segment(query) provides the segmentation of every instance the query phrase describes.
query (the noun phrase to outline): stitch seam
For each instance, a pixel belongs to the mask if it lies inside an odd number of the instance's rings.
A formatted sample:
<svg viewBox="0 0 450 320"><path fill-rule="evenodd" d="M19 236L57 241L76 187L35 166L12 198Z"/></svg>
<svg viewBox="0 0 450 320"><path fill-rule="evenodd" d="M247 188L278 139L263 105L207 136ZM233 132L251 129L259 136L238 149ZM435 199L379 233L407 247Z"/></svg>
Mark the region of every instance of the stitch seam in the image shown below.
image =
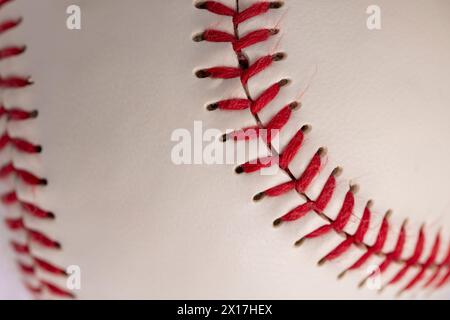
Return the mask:
<svg viewBox="0 0 450 320"><path fill-rule="evenodd" d="M362 218L355 234L349 234L344 229L353 211L354 201L353 195L357 190L357 186L350 186L341 209L336 219L332 219L323 212L333 194L337 177L342 169L337 168L333 171L317 200L310 199L304 191L319 172L324 148L318 151L300 177L296 178L289 169L289 163L300 149L306 130L304 126L279 155L272 147L269 139L265 140L272 157L276 156L282 158L277 164L292 180L257 194L253 200L260 200L266 196L279 196L293 189L301 196L305 198L306 202L274 221L274 227L284 222L297 220L312 211L325 220L326 224L301 238L295 245L299 245L307 239L322 236L332 230L345 238L338 246L319 261L319 265L335 259L343 254L353 245L361 247L366 251L355 263L338 275L340 279L348 272L359 268L373 255L384 257L384 261L379 266L380 272L384 272L393 262L403 263L403 267L382 289L401 280L411 267L418 267L419 271L399 293L412 289L424 278L427 270L435 270L423 287L427 288L433 283L435 288L441 287L447 283L450 278L450 250L442 262L438 263L436 259L441 247L440 231L435 237L432 250L425 262L419 261L423 254L425 241L424 224L420 229L413 255L407 259L402 258L406 235L404 220L394 251L384 253L383 248L390 229L389 224L390 210L385 214L374 244L369 246L364 240L372 215L370 209L373 201L368 201ZM257 99L253 98L248 88L247 84L251 77L269 67L272 62L284 58L281 54L259 58L252 66L243 51L245 47L265 41L271 36L278 33L278 29L264 29L253 31L241 38L239 31L239 24L249 19L265 13L269 10L280 8L284 2L274 1L257 1L242 12L239 7L239 0L236 0L236 9L230 8L217 1L205 1L197 2L195 7L220 15L233 17L234 36L218 30L206 30L201 34L194 36L194 41L230 42L237 58L239 67L216 67L199 70L195 74L200 78L214 78L227 79L240 77L247 99L232 99L220 101L206 106L210 112L218 109L229 110L244 110L250 108L257 127L245 128L240 132L224 135L223 140L229 139L240 140L258 137L258 133L252 137L246 136L247 129L271 129L271 121L280 122L277 117L284 121L279 129L289 120L290 113L281 118L281 111L265 126L259 118L258 111L265 107L278 94L278 90L287 83L287 79L280 81L277 88L269 88ZM258 159L255 163L247 163L237 168L236 173L250 173L268 166ZM361 287L373 274L371 274L360 282ZM251 110L254 105L258 105L257 111ZM246 44L242 45L242 38L246 38ZM443 277L438 277L446 267ZM282 162L287 150L289 155ZM256 38L249 40L255 34Z"/></svg>

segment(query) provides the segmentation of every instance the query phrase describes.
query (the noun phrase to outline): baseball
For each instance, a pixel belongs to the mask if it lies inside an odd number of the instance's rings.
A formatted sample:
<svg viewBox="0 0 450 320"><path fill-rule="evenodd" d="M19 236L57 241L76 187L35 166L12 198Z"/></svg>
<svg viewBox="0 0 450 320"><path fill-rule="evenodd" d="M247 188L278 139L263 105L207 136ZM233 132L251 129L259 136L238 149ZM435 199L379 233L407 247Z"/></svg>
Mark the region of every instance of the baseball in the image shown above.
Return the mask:
<svg viewBox="0 0 450 320"><path fill-rule="evenodd" d="M450 293L450 200L447 181L450 177L450 58L450 2L446 0L421 1L399 0L294 0L174 0L158 1L136 0L0 0L0 299L446 299Z"/></svg>

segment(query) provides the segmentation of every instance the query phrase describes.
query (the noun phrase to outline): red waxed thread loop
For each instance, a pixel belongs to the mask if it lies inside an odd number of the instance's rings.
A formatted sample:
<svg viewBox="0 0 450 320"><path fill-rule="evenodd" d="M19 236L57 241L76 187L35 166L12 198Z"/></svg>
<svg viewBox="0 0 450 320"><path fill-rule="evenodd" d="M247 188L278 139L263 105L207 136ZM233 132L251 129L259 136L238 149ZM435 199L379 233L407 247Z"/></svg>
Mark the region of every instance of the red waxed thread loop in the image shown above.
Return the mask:
<svg viewBox="0 0 450 320"><path fill-rule="evenodd" d="M0 7L1 7L10 2L14 0L0 0Z"/></svg>
<svg viewBox="0 0 450 320"><path fill-rule="evenodd" d="M8 120L11 121L16 121L27 120L32 118L36 118L38 115L38 111L36 110L30 111L26 111L21 109L15 108L11 109L9 109L7 113L8 115Z"/></svg>
<svg viewBox="0 0 450 320"><path fill-rule="evenodd" d="M369 201L364 210L364 212L359 224L356 232L354 236L354 241L357 243L362 243L367 232L368 231L371 219L371 213L370 209L371 205L371 202Z"/></svg>
<svg viewBox="0 0 450 320"><path fill-rule="evenodd" d="M341 208L335 221L320 227L311 232L296 242L296 245L300 245L305 239L309 239L319 237L324 235L328 233L334 229L337 232L341 232L347 223L352 213L353 208L354 204L354 196L355 188L351 187L347 193L344 200Z"/></svg>
<svg viewBox="0 0 450 320"><path fill-rule="evenodd" d="M331 199L336 187L336 177L335 177L339 172L339 170L335 170L330 176L324 186L316 201L315 202L315 209L321 212L325 209Z"/></svg>
<svg viewBox="0 0 450 320"><path fill-rule="evenodd" d="M438 283L436 286L436 288L440 288L446 284L450 279L450 268L445 275Z"/></svg>
<svg viewBox="0 0 450 320"><path fill-rule="evenodd" d="M389 281L388 285L391 285L396 283L402 279L413 264L414 265L419 260L423 252L424 248L425 238L424 231L424 227L422 226L419 232L419 236L418 237L413 255L405 262L405 266Z"/></svg>
<svg viewBox="0 0 450 320"><path fill-rule="evenodd" d="M0 150L4 149L8 144L10 142L10 138L7 132L5 132L0 138Z"/></svg>
<svg viewBox="0 0 450 320"><path fill-rule="evenodd" d="M18 266L20 271L25 274L28 275L34 275L35 273L35 269L33 265L27 265L21 262L18 262Z"/></svg>
<svg viewBox="0 0 450 320"><path fill-rule="evenodd" d="M4 116L8 114L8 112L6 108L2 105L0 105L0 119Z"/></svg>
<svg viewBox="0 0 450 320"><path fill-rule="evenodd" d="M38 258L34 257L33 260L37 267L43 270L56 275L66 275L66 274L65 270L62 269L53 265L50 263Z"/></svg>
<svg viewBox="0 0 450 320"><path fill-rule="evenodd" d="M14 251L19 254L28 254L30 253L29 246L25 244L20 244L14 241L11 241L10 244Z"/></svg>
<svg viewBox="0 0 450 320"><path fill-rule="evenodd" d="M384 218L377 236L377 238L374 245L367 250L359 259L348 268L348 270L354 270L359 268L372 256L377 253L381 252L382 248L383 248L387 238L387 236L389 229L389 225L388 218L391 214L387 213Z"/></svg>
<svg viewBox="0 0 450 320"><path fill-rule="evenodd" d="M52 294L59 297L66 298L71 298L71 299L75 298L74 294L72 294L72 293L62 289L48 282L41 280L41 284Z"/></svg>
<svg viewBox="0 0 450 320"><path fill-rule="evenodd" d="M204 9L209 11L218 15L229 16L234 16L236 12L236 11L229 7L219 2L213 1L203 1L195 4L195 6L199 9Z"/></svg>
<svg viewBox="0 0 450 320"><path fill-rule="evenodd" d="M4 78L0 77L0 88L13 89L22 88L31 85L32 83L29 78L12 76Z"/></svg>
<svg viewBox="0 0 450 320"><path fill-rule="evenodd" d="M311 232L304 237L306 239L310 239L322 236L330 232L333 228L334 227L330 224L326 224L328 225L324 225Z"/></svg>
<svg viewBox="0 0 450 320"><path fill-rule="evenodd" d="M342 231L348 222L351 216L353 209L355 200L354 199L354 194L352 190L350 190L346 195L341 209L336 219L332 224L334 229L339 232Z"/></svg>
<svg viewBox="0 0 450 320"><path fill-rule="evenodd" d="M9 176L10 174L14 173L15 169L12 163L9 163L0 168L0 178L5 178Z"/></svg>
<svg viewBox="0 0 450 320"><path fill-rule="evenodd" d="M220 42L224 42L235 43L235 36L227 32L218 30L208 29L209 30L205 30L202 34L197 35L194 37L194 41Z"/></svg>
<svg viewBox="0 0 450 320"><path fill-rule="evenodd" d="M254 196L254 200L256 201L260 200L265 196L274 197L279 196L288 192L294 189L295 185L295 181L289 181L268 189Z"/></svg>
<svg viewBox="0 0 450 320"><path fill-rule="evenodd" d="M9 218L5 219L5 221L6 226L12 231L16 231L23 230L25 227L24 223L22 218Z"/></svg>
<svg viewBox="0 0 450 320"><path fill-rule="evenodd" d="M10 138L10 143L19 151L26 153L37 153L41 152L42 148L40 146L36 145L33 144L25 140L18 138Z"/></svg>
<svg viewBox="0 0 450 320"><path fill-rule="evenodd" d="M40 178L33 174L27 171L19 169L15 169L15 173L17 177L25 183L32 186L47 185L47 180L45 179Z"/></svg>
<svg viewBox="0 0 450 320"><path fill-rule="evenodd" d="M258 43L264 42L264 41L268 40L271 36L275 35L279 32L278 29L261 29L249 33L233 43L233 49L235 52L239 52L242 50Z"/></svg>
<svg viewBox="0 0 450 320"><path fill-rule="evenodd" d="M44 247L51 249L59 249L61 245L57 242L49 238L49 237L38 231L27 229L27 232L29 236L32 241L37 243Z"/></svg>
<svg viewBox="0 0 450 320"><path fill-rule="evenodd" d="M280 168L284 169L288 169L287 168L294 158L300 149L302 145L304 139L304 135L308 128L309 127L305 126L301 128L289 142L287 146L284 149L281 155L280 156Z"/></svg>
<svg viewBox="0 0 450 320"><path fill-rule="evenodd" d="M17 195L15 191L11 191L11 192L4 194L1 198L1 202L5 205L11 205L17 203L18 201Z"/></svg>
<svg viewBox="0 0 450 320"><path fill-rule="evenodd" d="M438 265L434 273L433 274L425 284L423 287L426 288L430 286L437 278L440 274L442 269L449 266L450 264L450 245L449 248L445 257L442 262Z"/></svg>
<svg viewBox="0 0 450 320"><path fill-rule="evenodd" d="M241 76L242 72L243 71L239 68L229 67L214 67L206 69L200 70L196 72L196 76L199 78L203 78L224 79L231 79L236 78Z"/></svg>
<svg viewBox="0 0 450 320"><path fill-rule="evenodd" d="M300 178L296 181L295 185L295 189L300 193L304 193L307 188L318 174L320 170L321 166L321 159L323 151L321 149L314 155L307 167L304 171Z"/></svg>
<svg viewBox="0 0 450 320"><path fill-rule="evenodd" d="M260 133L260 128L257 126L251 126L253 127L244 128L230 133L223 136L222 140L225 141L228 139L231 139L235 141L247 141L255 139L259 137Z"/></svg>
<svg viewBox="0 0 450 320"><path fill-rule="evenodd" d="M243 173L252 173L271 166L277 163L276 158L277 157L270 156L268 157L261 158L254 161L245 163L236 168L236 173L240 174Z"/></svg>
<svg viewBox="0 0 450 320"><path fill-rule="evenodd" d="M244 22L245 21L257 16L261 15L265 13L273 6L270 2L266 1L262 1L264 2L257 2L241 12L235 15L233 19L233 24L238 25Z"/></svg>
<svg viewBox="0 0 450 320"><path fill-rule="evenodd" d="M208 111L213 111L218 109L231 111L244 110L249 108L251 104L251 101L247 99L227 99L229 100L218 101L220 102L213 103L207 106Z"/></svg>
<svg viewBox="0 0 450 320"><path fill-rule="evenodd" d="M274 137L278 135L279 131L284 127L290 118L293 110L299 105L295 102L286 106L277 113L269 122L265 127L266 131L266 137L264 137L268 143L270 143Z"/></svg>
<svg viewBox="0 0 450 320"><path fill-rule="evenodd" d="M32 294L37 295L41 294L43 290L44 289L40 286L34 286L28 283L25 283L24 285L28 291L30 291Z"/></svg>
<svg viewBox="0 0 450 320"><path fill-rule="evenodd" d="M274 61L278 61L284 58L284 54L280 53L277 54L265 56L260 58L246 70L242 73L241 77L241 81L243 85L247 85L249 79L253 77L264 70L268 68Z"/></svg>
<svg viewBox="0 0 450 320"><path fill-rule="evenodd" d="M286 222L295 221L302 218L303 217L314 209L314 204L311 202L307 202L303 204L298 206L287 213L280 218L274 221L274 225L276 226L280 224L282 222Z"/></svg>
<svg viewBox="0 0 450 320"><path fill-rule="evenodd" d="M10 47L6 47L2 49L0 49L0 60L6 59L12 57L22 54L26 49L27 48L23 46L21 47L12 46Z"/></svg>
<svg viewBox="0 0 450 320"><path fill-rule="evenodd" d="M354 236L348 236L345 240L332 251L319 261L319 264L323 264L324 262L333 260L337 258L346 252L350 248L352 243L362 243L364 237L368 230L370 221L371 214L370 210L371 202L369 201L365 208L364 213L356 232ZM339 276L342 277L347 270Z"/></svg>
<svg viewBox="0 0 450 320"><path fill-rule="evenodd" d="M279 92L281 87L287 84L289 82L286 80L282 80L277 83L274 84L263 92L254 102L251 106L250 108L253 115L257 114L259 112L271 102L277 96Z"/></svg>
<svg viewBox="0 0 450 320"><path fill-rule="evenodd" d="M9 30L18 26L22 21L21 17L17 19L13 19L1 22L0 25L0 34L1 34Z"/></svg>
<svg viewBox="0 0 450 320"><path fill-rule="evenodd" d="M37 218L46 219L54 219L55 217L55 215L51 212L44 210L33 204L24 202L21 202L21 205L24 210L29 214Z"/></svg>
<svg viewBox="0 0 450 320"><path fill-rule="evenodd" d="M433 265L436 260L439 250L441 241L440 237L440 233L438 233L436 237L430 254L428 258L425 262L421 267L419 271L414 278L412 278L408 284L403 288L402 292L405 291L410 290L420 281L424 278L426 272L431 265Z"/></svg>
<svg viewBox="0 0 450 320"><path fill-rule="evenodd" d="M406 221L405 221L402 226L399 233L395 246L393 251L386 256L384 260L379 266L380 273L383 273L392 263L394 261L398 260L401 256L402 255L406 239Z"/></svg>
<svg viewBox="0 0 450 320"><path fill-rule="evenodd" d="M336 259L349 250L353 242L353 238L349 237L347 239L343 241L334 249L330 252L323 258L319 261L319 265L321 265L327 261L331 261Z"/></svg>

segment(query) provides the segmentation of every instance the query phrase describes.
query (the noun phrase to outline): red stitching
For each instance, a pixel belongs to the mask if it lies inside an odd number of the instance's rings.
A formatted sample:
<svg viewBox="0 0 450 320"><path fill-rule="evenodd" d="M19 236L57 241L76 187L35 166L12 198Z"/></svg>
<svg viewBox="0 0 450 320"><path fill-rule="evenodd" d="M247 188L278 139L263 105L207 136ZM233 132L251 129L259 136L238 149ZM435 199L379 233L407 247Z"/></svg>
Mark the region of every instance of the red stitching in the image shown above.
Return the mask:
<svg viewBox="0 0 450 320"><path fill-rule="evenodd" d="M11 241L11 248L18 256L26 256L31 263L27 264L21 261L17 262L19 270L26 276L40 285L36 286L26 281L25 286L31 293L39 297L44 291L58 297L75 298L73 294L49 282L42 280L36 272L37 269L55 276L67 276L65 270L41 258L35 256L30 248L32 244L53 250L62 248L60 243L39 230L30 229L26 223L25 214L41 220L56 218L53 213L40 207L33 203L24 201L19 198L15 189L0 197L1 202L6 206L19 206L23 213L20 217L12 218L5 218L5 225L13 232L23 232L26 236L25 243ZM16 167L12 161L0 168L0 180L12 177L29 186L37 187L47 185L47 180L29 171ZM9 147L25 155L32 155L42 152L42 147L19 137L12 137L6 129L0 136L0 152ZM34 119L39 115L37 110L28 111L18 107L8 108L0 104L0 118L5 117L7 122L25 121ZM33 84L29 77L10 75L5 77L0 75L0 88L8 90L23 88ZM8 59L22 55L26 50L26 46L10 46L0 49L0 60ZM0 21L0 34L13 29L21 24L22 18ZM0 8L7 4L14 0L0 0Z"/></svg>
<svg viewBox="0 0 450 320"><path fill-rule="evenodd" d="M393 284L401 280L413 266L419 267L419 271L400 292L412 289L425 277L426 270L436 269L423 287L441 287L450 281L450 245L446 257L440 264L435 261L441 246L440 232L436 237L432 250L425 262L419 262L424 251L425 237L424 226L420 229L414 252L408 259L403 259L402 255L406 240L406 220L402 225L394 250L390 252L382 251L390 230L389 221L391 210L386 213L379 229L375 243L371 246L363 241L372 220L371 206L373 201L368 202L355 234L349 234L344 229L353 213L354 203L354 195L357 191L357 186L350 186L336 219L329 218L324 212L336 189L336 179L342 170L341 168L334 168L317 199L313 200L306 195L305 191L319 173L322 166L322 159L325 153L324 147L319 149L299 178L294 177L288 166L301 148L304 136L309 130L309 126L303 126L295 135L278 156L271 146L271 135L266 140L267 146L272 153L269 157L258 159L238 166L236 173L250 173L275 164L287 173L291 180L268 189L255 195L253 200L258 201L266 197L277 197L295 189L306 201L274 221L274 225L298 220L313 211L327 223L295 242L298 246L307 239L316 238L333 231L343 236L344 240L320 260L319 264L336 259L349 250L353 244L365 250L364 254L338 276L341 277L349 271L361 268L371 256L378 255L385 258L378 268L382 274L394 262L401 262L404 266L385 286ZM220 66L198 70L195 75L199 78L240 79L247 98L232 98L215 102L207 106L208 111L221 110L235 111L249 109L256 121L256 125L224 135L222 140L248 140L260 137L262 129L269 131L273 129L281 130L290 118L291 111L300 104L294 102L285 107L266 124L261 123L258 113L270 103L279 93L281 88L288 84L288 80L281 80L267 89L257 98L253 99L248 88L248 81L257 74L269 68L273 62L280 61L286 56L282 53L278 53L261 57L251 64L242 49L265 41L277 34L280 30L267 28L253 31L242 37L239 33L239 25L243 22L266 13L271 9L278 9L284 4L279 1L258 1L241 12L239 8L239 0L236 0L236 10L216 1L200 1L194 6L218 15L232 17L234 30L234 35L218 30L208 29L194 37L193 41L226 42L230 43L239 63L239 67ZM376 273L373 273L360 282L361 286Z"/></svg>

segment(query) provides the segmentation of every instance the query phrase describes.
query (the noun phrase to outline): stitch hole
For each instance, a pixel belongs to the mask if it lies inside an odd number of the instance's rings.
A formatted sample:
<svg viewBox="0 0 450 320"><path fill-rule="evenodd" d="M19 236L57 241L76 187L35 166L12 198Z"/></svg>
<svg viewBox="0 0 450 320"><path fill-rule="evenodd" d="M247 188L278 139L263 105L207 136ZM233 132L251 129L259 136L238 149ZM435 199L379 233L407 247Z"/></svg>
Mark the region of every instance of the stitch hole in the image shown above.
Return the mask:
<svg viewBox="0 0 450 320"><path fill-rule="evenodd" d="M35 149L36 154L37 153L41 153L43 148L41 147L43 146L36 146Z"/></svg>
<svg viewBox="0 0 450 320"><path fill-rule="evenodd" d="M221 142L226 142L227 140L227 134L223 134L220 139Z"/></svg>
<svg viewBox="0 0 450 320"><path fill-rule="evenodd" d="M263 192L261 192L257 194L253 197L253 201L257 202L261 200L265 197L265 193Z"/></svg>
<svg viewBox="0 0 450 320"><path fill-rule="evenodd" d="M41 179L39 182L39 185L46 186L48 185L48 180L44 178L45 179Z"/></svg>
<svg viewBox="0 0 450 320"><path fill-rule="evenodd" d="M235 173L240 174L241 174L245 171L244 170L242 166L238 166L237 168L236 166Z"/></svg>
<svg viewBox="0 0 450 320"><path fill-rule="evenodd" d="M291 80L287 79L283 79L279 81L278 84L281 88L282 87L289 85L291 82Z"/></svg>
<svg viewBox="0 0 450 320"><path fill-rule="evenodd" d="M199 70L195 72L195 75L199 78L204 79L202 78L207 78L212 74L207 70L201 69L203 70Z"/></svg>
<svg viewBox="0 0 450 320"><path fill-rule="evenodd" d="M29 115L30 115L30 118L37 118L39 114L38 110L35 110L31 111Z"/></svg>
<svg viewBox="0 0 450 320"><path fill-rule="evenodd" d="M203 32L198 34L197 34L192 37L192 38L194 42L200 42L204 41L204 34Z"/></svg>
<svg viewBox="0 0 450 320"><path fill-rule="evenodd" d="M287 56L287 54L282 52L279 52L272 55L272 60L276 62L279 61L280 61L286 58Z"/></svg>
<svg viewBox="0 0 450 320"><path fill-rule="evenodd" d="M271 29L269 31L270 35L277 35L280 31L280 29L276 28Z"/></svg>
<svg viewBox="0 0 450 320"><path fill-rule="evenodd" d="M207 5L206 1L203 1L195 3L195 7L198 9L207 9Z"/></svg>
<svg viewBox="0 0 450 320"><path fill-rule="evenodd" d="M289 108L293 111L297 110L301 107L301 103L296 101L293 101L295 102L291 102L289 105Z"/></svg>
<svg viewBox="0 0 450 320"><path fill-rule="evenodd" d="M237 54L238 58L238 62L241 69L245 70L249 68L250 64L250 60L248 56L243 52L240 52Z"/></svg>
<svg viewBox="0 0 450 320"><path fill-rule="evenodd" d="M359 185L355 184L351 185L350 184L350 189L349 191L354 194L356 194L359 190Z"/></svg>
<svg viewBox="0 0 450 320"><path fill-rule="evenodd" d="M212 103L208 105L207 105L206 109L209 111L214 111L218 109L219 105L218 103Z"/></svg>
<svg viewBox="0 0 450 320"><path fill-rule="evenodd" d="M320 147L317 152L317 154L321 157L327 156L326 155L328 151L325 147Z"/></svg>
<svg viewBox="0 0 450 320"><path fill-rule="evenodd" d="M343 170L341 167L337 167L334 169L333 170L331 174L335 177L337 177L341 175Z"/></svg>
<svg viewBox="0 0 450 320"><path fill-rule="evenodd" d="M305 125L301 127L301 131L306 134L307 133L308 133L312 130L312 126L308 125Z"/></svg>
<svg viewBox="0 0 450 320"><path fill-rule="evenodd" d="M280 226L282 222L282 219L281 218L277 218L277 219L273 221L273 226L276 227Z"/></svg>
<svg viewBox="0 0 450 320"><path fill-rule="evenodd" d="M283 7L284 3L285 2L279 1L274 1L276 2L271 2L269 6L269 8L274 9L278 9L282 7Z"/></svg>

